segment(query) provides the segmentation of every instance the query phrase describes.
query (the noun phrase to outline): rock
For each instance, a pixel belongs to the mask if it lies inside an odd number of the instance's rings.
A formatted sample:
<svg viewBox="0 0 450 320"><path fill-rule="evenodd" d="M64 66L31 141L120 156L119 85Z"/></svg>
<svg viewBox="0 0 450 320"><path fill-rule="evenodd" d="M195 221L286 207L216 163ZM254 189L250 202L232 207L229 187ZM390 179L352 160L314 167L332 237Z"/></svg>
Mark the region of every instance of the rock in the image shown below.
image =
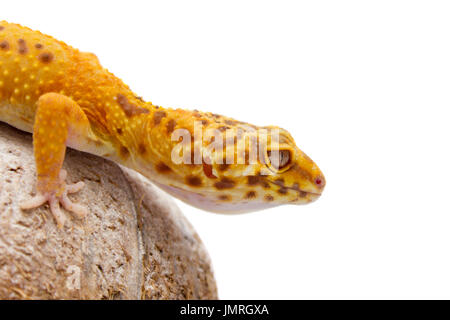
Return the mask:
<svg viewBox="0 0 450 320"><path fill-rule="evenodd" d="M35 171L31 135L0 123L0 299L217 299L217 290L209 257L198 235L171 199L138 174L99 157L68 149L64 166L68 173L68 183L83 181L87 184L79 193L69 196L75 201L88 207L90 212L84 220L75 220L67 212L68 220L63 230L58 229L47 205L28 211L21 211L18 204L35 193Z"/></svg>

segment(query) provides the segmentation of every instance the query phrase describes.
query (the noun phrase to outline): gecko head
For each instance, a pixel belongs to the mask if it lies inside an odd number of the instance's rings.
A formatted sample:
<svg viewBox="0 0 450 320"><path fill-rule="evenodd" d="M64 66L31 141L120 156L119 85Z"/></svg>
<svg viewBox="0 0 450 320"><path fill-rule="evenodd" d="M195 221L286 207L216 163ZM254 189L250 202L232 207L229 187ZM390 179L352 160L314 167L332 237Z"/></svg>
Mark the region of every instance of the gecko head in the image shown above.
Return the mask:
<svg viewBox="0 0 450 320"><path fill-rule="evenodd" d="M258 131L258 141L267 140L266 144L259 144L259 159L253 166L249 164L246 169L247 171L245 188L249 188L246 194L250 204L251 201L263 204L269 207L286 204L304 204L312 202L319 198L323 191L326 183L324 176L319 168L296 144L289 132L283 129L276 127L265 127L266 131Z"/></svg>
<svg viewBox="0 0 450 320"><path fill-rule="evenodd" d="M223 213L244 213L273 207L286 204L305 204L313 201L320 197L325 185L325 180L324 176L316 164L304 153L297 147L291 135L285 130L275 127L266 127L250 131L246 136L235 132L227 135L223 140L232 142L220 148L224 153L214 153L202 152L212 162L195 165L181 165L173 168L173 172L178 171L184 172L178 175L174 175L171 181L166 181L162 184L158 184L161 188L180 199L192 205L208 211ZM234 161L229 161L227 154L232 154Z"/></svg>
<svg viewBox="0 0 450 320"><path fill-rule="evenodd" d="M277 191L281 196L286 192L293 192L296 196L294 199L288 200L290 203L299 204L311 202L319 198L325 187L326 181L324 175L314 161L298 148L291 136L286 133L285 136L287 140L280 146L278 157L275 157L275 161L269 161L273 174L268 177L269 182L279 187ZM268 150L268 157L272 158L272 153Z"/></svg>

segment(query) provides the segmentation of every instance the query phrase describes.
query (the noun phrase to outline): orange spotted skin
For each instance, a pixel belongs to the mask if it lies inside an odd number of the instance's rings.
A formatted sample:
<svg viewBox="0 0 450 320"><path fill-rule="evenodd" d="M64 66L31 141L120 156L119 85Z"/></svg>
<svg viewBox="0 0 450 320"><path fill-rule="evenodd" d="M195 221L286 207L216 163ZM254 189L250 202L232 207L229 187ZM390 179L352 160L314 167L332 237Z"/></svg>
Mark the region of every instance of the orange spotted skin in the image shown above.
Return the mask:
<svg viewBox="0 0 450 320"><path fill-rule="evenodd" d="M0 121L6 122L22 130L33 133L34 149L37 168L37 193L50 202L65 194L66 187L60 176L66 146L114 160L141 173L173 195L200 208L220 212L245 212L287 203L306 203L316 199L324 189L325 181L322 173L312 160L297 148L294 141L287 131L274 127L265 127L270 131L275 128L281 130L281 146L289 152L289 169L265 175L267 164L260 162L250 166L247 162L237 164L208 164L201 160L198 164L173 163L172 152L178 141L172 139L172 134L178 129L185 129L193 139L195 123L200 123L203 130L216 129L235 144L239 145L239 138L235 132L239 128L260 128L233 119L213 114L187 110L162 108L144 101L119 79L102 67L94 54L82 52L51 37L19 25L0 21ZM257 132L254 137L262 140L262 133ZM250 147L244 144L243 149Z"/></svg>

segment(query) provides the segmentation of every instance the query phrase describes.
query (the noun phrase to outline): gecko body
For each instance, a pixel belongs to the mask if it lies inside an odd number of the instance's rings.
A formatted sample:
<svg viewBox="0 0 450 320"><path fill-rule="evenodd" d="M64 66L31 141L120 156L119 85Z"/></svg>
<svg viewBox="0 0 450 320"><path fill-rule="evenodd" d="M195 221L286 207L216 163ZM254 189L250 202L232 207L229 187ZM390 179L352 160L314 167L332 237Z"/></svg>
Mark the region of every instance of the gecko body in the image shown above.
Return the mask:
<svg viewBox="0 0 450 320"><path fill-rule="evenodd" d="M138 171L164 190L178 198L195 206L209 211L231 213L252 211L284 204L298 204L311 202L319 197L325 185L324 176L316 164L297 147L292 137L287 131L277 127L259 127L215 114L193 110L163 108L144 101L119 79L102 67L94 54L82 52L51 37L19 25L0 21L0 120L22 130L32 133L37 175L36 195L22 204L22 209L30 209L49 202L51 210L59 226L64 226L65 216L59 208L60 204L81 218L88 212L85 208L69 200L67 194L79 191L83 186L82 182L72 185L65 185L66 172L62 168L66 146L106 158ZM269 141L269 147L256 147L259 160L249 161L252 145L251 141ZM208 148L209 143L220 140L232 149L231 153L221 147L222 153ZM274 132L278 133L277 148L270 148ZM181 155L184 162L174 161L174 156ZM198 133L203 136L200 140L196 139ZM229 162L228 155L234 160Z"/></svg>

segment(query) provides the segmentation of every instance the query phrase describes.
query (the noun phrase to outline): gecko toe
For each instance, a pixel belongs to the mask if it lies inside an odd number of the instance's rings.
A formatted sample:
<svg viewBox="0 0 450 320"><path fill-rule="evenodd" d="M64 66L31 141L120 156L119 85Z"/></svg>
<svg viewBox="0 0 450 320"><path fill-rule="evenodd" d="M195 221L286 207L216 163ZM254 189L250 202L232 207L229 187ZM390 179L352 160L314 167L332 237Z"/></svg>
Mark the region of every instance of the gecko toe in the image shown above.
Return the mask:
<svg viewBox="0 0 450 320"><path fill-rule="evenodd" d="M36 208L42 205L46 202L48 198L46 196L39 194L28 200L23 202L20 204L20 208L24 210L28 210L31 209Z"/></svg>
<svg viewBox="0 0 450 320"><path fill-rule="evenodd" d="M79 182L74 184L68 185L66 186L66 190L68 194L75 193L79 191L85 186L84 182L80 182L82 181Z"/></svg>
<svg viewBox="0 0 450 320"><path fill-rule="evenodd" d="M64 194L60 199L61 204L62 204L65 209L71 212L79 219L81 219L85 217L88 212L87 208L85 208L85 207L72 202L67 196L67 194Z"/></svg>
<svg viewBox="0 0 450 320"><path fill-rule="evenodd" d="M51 212L55 219L57 223L58 228L61 229L64 227L66 220L66 219L63 213L61 212L58 198L54 196L51 196L49 200L49 201Z"/></svg>

